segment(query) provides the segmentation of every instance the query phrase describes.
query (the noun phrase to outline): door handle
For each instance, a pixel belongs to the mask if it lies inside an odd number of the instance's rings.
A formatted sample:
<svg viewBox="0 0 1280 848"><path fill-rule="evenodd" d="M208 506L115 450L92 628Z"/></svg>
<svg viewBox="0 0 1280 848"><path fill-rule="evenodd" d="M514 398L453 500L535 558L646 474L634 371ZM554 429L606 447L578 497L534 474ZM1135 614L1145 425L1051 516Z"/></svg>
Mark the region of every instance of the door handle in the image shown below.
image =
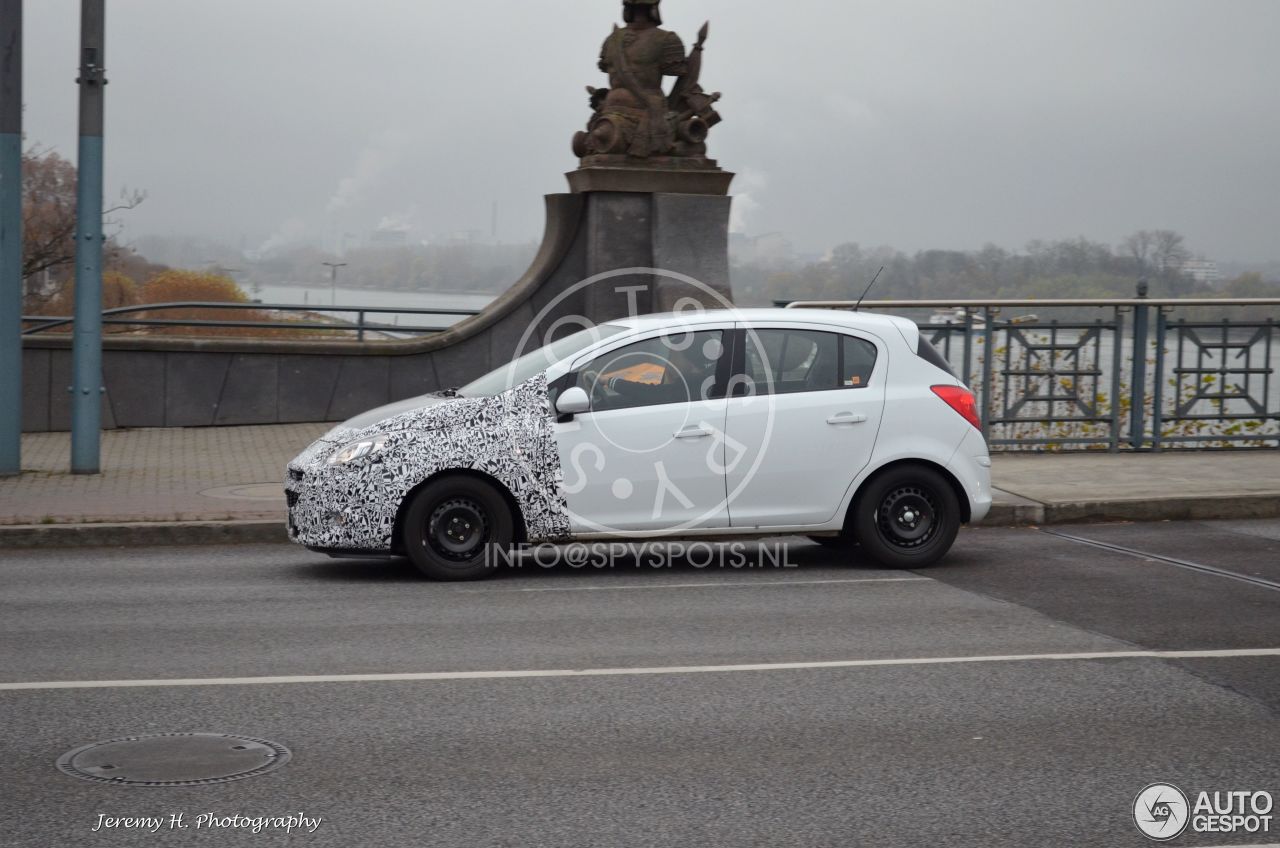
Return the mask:
<svg viewBox="0 0 1280 848"><path fill-rule="evenodd" d="M863 414L848 412L840 412L832 415L826 419L827 423L833 425L862 423L867 421L867 415Z"/></svg>
<svg viewBox="0 0 1280 848"><path fill-rule="evenodd" d="M674 438L700 438L712 435L712 430L706 427L688 427L674 433Z"/></svg>

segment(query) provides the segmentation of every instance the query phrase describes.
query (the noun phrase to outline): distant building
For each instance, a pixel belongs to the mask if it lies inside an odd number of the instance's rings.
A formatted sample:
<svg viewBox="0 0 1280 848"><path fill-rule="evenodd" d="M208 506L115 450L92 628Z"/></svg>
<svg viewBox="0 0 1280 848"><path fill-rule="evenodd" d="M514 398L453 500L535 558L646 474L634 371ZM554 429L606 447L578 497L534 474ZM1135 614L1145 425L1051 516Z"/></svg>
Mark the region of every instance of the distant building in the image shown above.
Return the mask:
<svg viewBox="0 0 1280 848"><path fill-rule="evenodd" d="M437 245L465 245L481 243L484 239L484 234L481 230L470 229L438 234L423 242L424 244Z"/></svg>
<svg viewBox="0 0 1280 848"><path fill-rule="evenodd" d="M1190 276L1199 283L1213 287L1217 287L1221 284L1222 276L1216 262L1202 257L1197 257L1183 262L1180 268L1181 272Z"/></svg>
<svg viewBox="0 0 1280 848"><path fill-rule="evenodd" d="M397 227L380 227L370 234L369 242L370 246L397 246L406 244L408 239L408 229Z"/></svg>

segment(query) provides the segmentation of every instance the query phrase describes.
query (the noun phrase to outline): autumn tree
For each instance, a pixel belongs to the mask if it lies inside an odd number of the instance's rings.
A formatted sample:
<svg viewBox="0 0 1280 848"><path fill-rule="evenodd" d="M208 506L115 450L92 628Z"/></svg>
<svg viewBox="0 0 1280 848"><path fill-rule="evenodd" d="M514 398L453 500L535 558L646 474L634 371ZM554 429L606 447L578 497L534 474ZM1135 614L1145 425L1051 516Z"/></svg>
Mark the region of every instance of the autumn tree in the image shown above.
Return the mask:
<svg viewBox="0 0 1280 848"><path fill-rule="evenodd" d="M130 277L117 271L105 271L102 278L102 306L104 310L135 305L138 303L138 286ZM73 316L75 309L75 285L73 279L68 281L36 311L28 314L56 316ZM120 332L128 328L116 325L108 325L104 327L104 332ZM69 325L59 329L70 331Z"/></svg>
<svg viewBox="0 0 1280 848"><path fill-rule="evenodd" d="M137 302L142 305L178 302L203 302L246 303L251 300L233 279L223 275L195 271L170 269L157 274L146 281L139 290ZM202 308L193 307L146 312L146 318L177 320L264 321L267 316L256 310ZM191 328L177 327L152 327L150 332L170 334L191 334ZM200 334L235 335L241 334L233 328L201 328Z"/></svg>
<svg viewBox="0 0 1280 848"><path fill-rule="evenodd" d="M76 208L76 167L54 151L29 149L22 154L22 193L23 237L22 275L25 285L24 311L45 312L52 301L61 299L71 277L70 270L75 258ZM144 198L144 194L123 192L118 203L104 209L104 219L111 214L136 207ZM129 252L109 236L104 248L104 260L109 265Z"/></svg>
<svg viewBox="0 0 1280 848"><path fill-rule="evenodd" d="M139 303L143 304L188 301L226 302L243 303L250 301L248 297L235 281L224 275L186 270L166 270L148 279L141 288Z"/></svg>
<svg viewBox="0 0 1280 848"><path fill-rule="evenodd" d="M22 155L23 236L22 277L27 280L43 272L46 276L46 284L29 287L27 309L33 311L59 298L62 286L53 287L47 284L48 272L74 262L75 247L76 172L74 165L54 152L44 154L28 151Z"/></svg>

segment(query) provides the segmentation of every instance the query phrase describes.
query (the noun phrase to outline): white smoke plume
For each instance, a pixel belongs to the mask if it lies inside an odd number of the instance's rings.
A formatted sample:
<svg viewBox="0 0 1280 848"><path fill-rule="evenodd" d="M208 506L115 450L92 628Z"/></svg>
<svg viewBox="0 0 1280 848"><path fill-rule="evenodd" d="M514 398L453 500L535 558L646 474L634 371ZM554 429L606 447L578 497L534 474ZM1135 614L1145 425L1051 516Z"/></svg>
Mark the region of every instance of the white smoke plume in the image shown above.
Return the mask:
<svg viewBox="0 0 1280 848"><path fill-rule="evenodd" d="M757 198L767 185L767 176L761 171L744 169L738 173L735 179L729 227L731 233L745 233L747 218L762 206Z"/></svg>
<svg viewBox="0 0 1280 848"><path fill-rule="evenodd" d="M307 226L301 219L292 218L283 222L277 230L255 249L245 251L248 259L257 260L282 247L301 241L307 233Z"/></svg>
<svg viewBox="0 0 1280 848"><path fill-rule="evenodd" d="M326 207L326 212L335 212L348 206L365 190L374 184L397 164L402 157L409 143L409 134L399 130L389 129L373 136L359 154L351 174L341 179Z"/></svg>

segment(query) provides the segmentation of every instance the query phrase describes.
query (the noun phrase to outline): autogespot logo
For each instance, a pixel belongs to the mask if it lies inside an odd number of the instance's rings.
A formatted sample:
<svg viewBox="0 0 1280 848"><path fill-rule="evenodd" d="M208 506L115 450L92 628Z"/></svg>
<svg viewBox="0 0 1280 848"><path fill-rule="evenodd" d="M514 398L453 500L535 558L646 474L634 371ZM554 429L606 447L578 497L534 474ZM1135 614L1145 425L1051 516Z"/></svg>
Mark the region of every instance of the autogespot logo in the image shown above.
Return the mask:
<svg viewBox="0 0 1280 848"><path fill-rule="evenodd" d="M1180 835L1187 826L1189 818L1189 807L1186 795L1177 787L1167 783L1153 783L1144 788L1134 799L1132 813L1136 826L1148 838L1158 841L1167 841Z"/></svg>

